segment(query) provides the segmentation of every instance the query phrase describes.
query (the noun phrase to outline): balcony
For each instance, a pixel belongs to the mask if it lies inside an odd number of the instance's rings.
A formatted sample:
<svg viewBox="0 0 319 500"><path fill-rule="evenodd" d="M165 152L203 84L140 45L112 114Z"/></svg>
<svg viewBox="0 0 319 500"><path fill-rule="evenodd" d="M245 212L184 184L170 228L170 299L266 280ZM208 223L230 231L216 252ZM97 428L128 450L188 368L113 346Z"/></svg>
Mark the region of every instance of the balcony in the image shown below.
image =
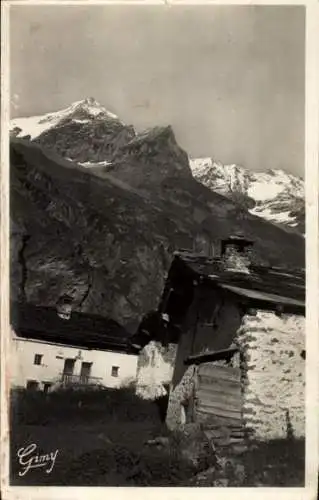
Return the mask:
<svg viewBox="0 0 319 500"><path fill-rule="evenodd" d="M100 377L94 377L85 375L63 374L63 373L59 376L61 376L60 381L63 386L78 385L101 385L101 382L102 378Z"/></svg>

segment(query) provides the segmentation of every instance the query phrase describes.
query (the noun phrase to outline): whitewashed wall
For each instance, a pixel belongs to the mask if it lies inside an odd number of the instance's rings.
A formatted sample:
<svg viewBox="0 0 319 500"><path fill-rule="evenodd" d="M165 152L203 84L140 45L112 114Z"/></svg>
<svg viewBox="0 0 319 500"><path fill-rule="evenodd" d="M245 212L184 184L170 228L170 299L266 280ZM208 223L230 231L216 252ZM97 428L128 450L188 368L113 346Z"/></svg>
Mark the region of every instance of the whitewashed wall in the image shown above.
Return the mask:
<svg viewBox="0 0 319 500"><path fill-rule="evenodd" d="M125 354L108 351L89 350L87 349L57 345L30 340L20 339L13 334L11 344L11 356L9 374L12 386L26 387L27 380L37 380L40 384L40 390L43 386L43 382L55 382L63 371L65 358L76 358L81 351L81 359L76 360L73 374L79 376L82 362L87 362L92 363L91 376L100 378L99 383L107 387L118 387L132 381L136 381L137 365L138 357L135 355ZM34 365L34 358L35 354L42 354L42 365ZM118 377L112 377L112 366L119 366Z"/></svg>
<svg viewBox="0 0 319 500"><path fill-rule="evenodd" d="M137 394L144 399L155 399L165 395L166 391L164 385L168 385L171 383L176 352L176 345L171 345L164 348L159 342L152 341L144 347L140 354L139 359L137 375Z"/></svg>
<svg viewBox="0 0 319 500"><path fill-rule="evenodd" d="M243 412L247 427L253 431L255 437L262 439L273 439L286 437L288 424L287 415L293 432L296 437L305 437L305 360L300 356L305 347L304 316L284 315L280 317L271 312L257 311L256 316L245 316L238 334L238 342L244 354L245 389L244 394L244 407Z"/></svg>

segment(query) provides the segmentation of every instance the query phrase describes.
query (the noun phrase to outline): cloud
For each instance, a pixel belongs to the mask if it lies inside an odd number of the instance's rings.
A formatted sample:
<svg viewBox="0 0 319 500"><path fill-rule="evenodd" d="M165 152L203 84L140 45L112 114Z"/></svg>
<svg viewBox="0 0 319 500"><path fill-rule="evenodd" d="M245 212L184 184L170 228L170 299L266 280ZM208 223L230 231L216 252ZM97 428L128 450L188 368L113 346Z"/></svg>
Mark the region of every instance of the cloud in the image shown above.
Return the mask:
<svg viewBox="0 0 319 500"><path fill-rule="evenodd" d="M10 100L11 108L16 111L19 109L19 102L20 98L19 94L15 93L14 93Z"/></svg>

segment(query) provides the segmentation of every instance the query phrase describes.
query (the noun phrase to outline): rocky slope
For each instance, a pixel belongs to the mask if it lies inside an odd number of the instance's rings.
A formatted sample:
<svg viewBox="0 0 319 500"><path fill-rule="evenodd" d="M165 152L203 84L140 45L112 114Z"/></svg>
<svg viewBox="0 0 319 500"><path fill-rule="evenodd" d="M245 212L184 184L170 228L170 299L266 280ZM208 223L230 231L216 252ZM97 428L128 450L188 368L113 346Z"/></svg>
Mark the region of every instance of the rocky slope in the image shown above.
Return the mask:
<svg viewBox="0 0 319 500"><path fill-rule="evenodd" d="M237 165L223 165L210 158L190 159L190 167L195 178L214 191L224 195L245 206L250 213L286 228L290 228L303 234L305 230L305 201L304 180L280 170L272 170L265 172L253 172Z"/></svg>
<svg viewBox="0 0 319 500"><path fill-rule="evenodd" d="M239 229L247 236L255 240L256 258L266 262L300 267L304 265L304 241L300 236L288 233L238 207L233 201L212 191L193 178L186 153L179 147L170 128L156 128L141 135L132 137L125 145L121 145L112 156L112 165L87 168L66 160L36 143L16 138L11 138L11 253L12 295L40 304L54 305L65 292L73 298L75 309L111 316L133 332L144 314L157 306L174 250L182 248L193 248L195 240L196 250L204 249ZM106 139L103 147L109 147Z"/></svg>

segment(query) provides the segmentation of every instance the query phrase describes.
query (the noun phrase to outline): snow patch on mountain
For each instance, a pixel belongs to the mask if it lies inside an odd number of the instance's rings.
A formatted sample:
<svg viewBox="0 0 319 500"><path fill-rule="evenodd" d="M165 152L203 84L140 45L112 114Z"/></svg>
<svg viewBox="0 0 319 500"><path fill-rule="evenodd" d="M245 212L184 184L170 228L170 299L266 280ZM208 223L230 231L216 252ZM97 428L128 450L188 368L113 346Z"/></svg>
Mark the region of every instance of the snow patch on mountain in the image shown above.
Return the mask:
<svg viewBox="0 0 319 500"><path fill-rule="evenodd" d="M50 128L55 125L48 125L48 123L42 121L43 119L43 115L38 116L34 116L22 118L18 118L11 121L10 128L11 130L18 129L16 136L18 138L22 138L29 135L32 140L38 136L42 133Z"/></svg>
<svg viewBox="0 0 319 500"><path fill-rule="evenodd" d="M273 183L265 184L265 182L259 182L257 181L252 183L252 185L247 189L247 194L256 201L260 201L269 200L275 198L282 190L282 186L278 185L274 182Z"/></svg>
<svg viewBox="0 0 319 500"><path fill-rule="evenodd" d="M93 162L89 162L89 161L87 162L79 162L78 164L86 168L95 167L109 166L113 164L112 163L107 161Z"/></svg>
<svg viewBox="0 0 319 500"><path fill-rule="evenodd" d="M76 123L81 123L81 124L85 123L89 123L91 121L87 119L86 120L76 119L72 120Z"/></svg>
<svg viewBox="0 0 319 500"><path fill-rule="evenodd" d="M264 208L256 206L254 209L249 210L252 215L255 215L263 218L269 221L272 221L278 223L284 223L289 225L292 227L296 227L297 223L295 222L295 218L290 215L292 214L288 211L286 211L278 213L273 213L271 209Z"/></svg>

